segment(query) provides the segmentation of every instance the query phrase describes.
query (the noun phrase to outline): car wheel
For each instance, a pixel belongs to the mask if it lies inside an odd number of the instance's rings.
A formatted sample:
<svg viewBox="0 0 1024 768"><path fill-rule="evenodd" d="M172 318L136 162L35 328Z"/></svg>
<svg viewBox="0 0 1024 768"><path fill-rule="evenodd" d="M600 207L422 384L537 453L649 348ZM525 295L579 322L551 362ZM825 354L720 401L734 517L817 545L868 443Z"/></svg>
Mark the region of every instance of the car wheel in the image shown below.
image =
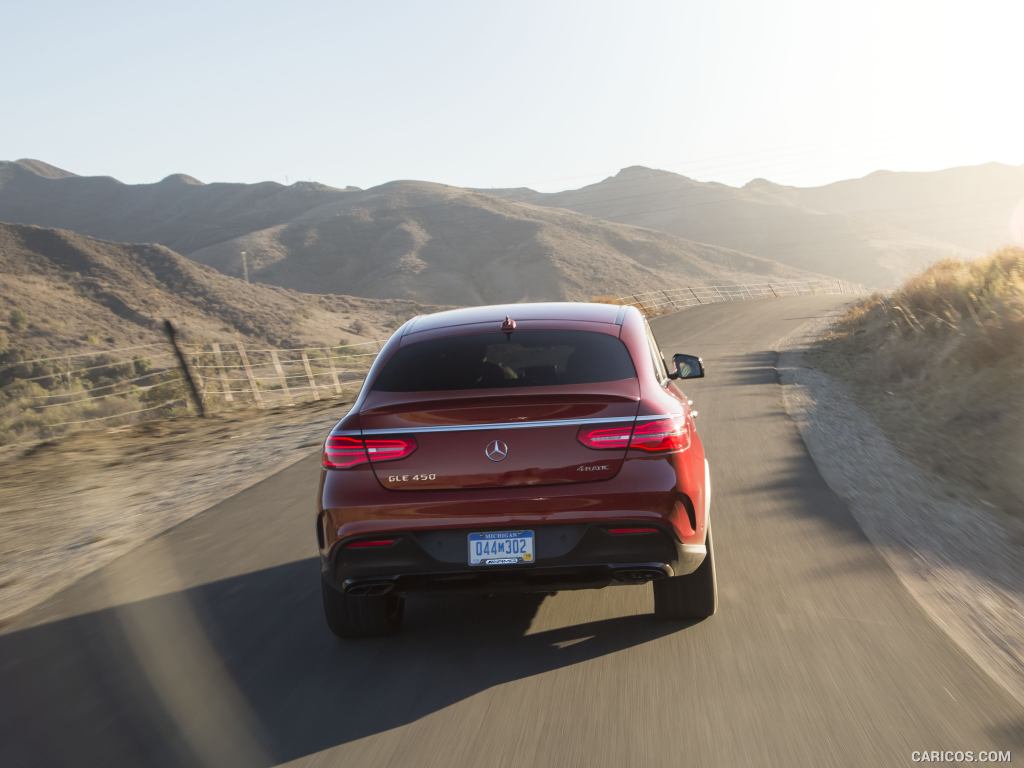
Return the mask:
<svg viewBox="0 0 1024 768"><path fill-rule="evenodd" d="M322 578L322 590L323 604L326 621L331 631L339 637L363 637L384 635L394 633L400 628L404 606L404 599L396 595L368 596L350 596L339 591Z"/></svg>
<svg viewBox="0 0 1024 768"><path fill-rule="evenodd" d="M706 618L714 614L717 608L717 588L712 533L709 528L706 540L707 554L700 566L692 574L670 577L653 582L655 616L660 619L677 620Z"/></svg>

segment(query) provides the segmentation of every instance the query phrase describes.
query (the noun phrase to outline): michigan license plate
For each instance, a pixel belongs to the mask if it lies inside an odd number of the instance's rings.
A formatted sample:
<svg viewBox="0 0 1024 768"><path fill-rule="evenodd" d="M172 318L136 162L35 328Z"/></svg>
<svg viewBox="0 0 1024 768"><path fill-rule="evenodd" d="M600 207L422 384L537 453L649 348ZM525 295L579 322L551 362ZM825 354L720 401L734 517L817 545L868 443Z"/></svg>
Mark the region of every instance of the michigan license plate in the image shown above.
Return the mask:
<svg viewBox="0 0 1024 768"><path fill-rule="evenodd" d="M509 565L534 562L534 531L499 531L468 534L468 562L470 566Z"/></svg>

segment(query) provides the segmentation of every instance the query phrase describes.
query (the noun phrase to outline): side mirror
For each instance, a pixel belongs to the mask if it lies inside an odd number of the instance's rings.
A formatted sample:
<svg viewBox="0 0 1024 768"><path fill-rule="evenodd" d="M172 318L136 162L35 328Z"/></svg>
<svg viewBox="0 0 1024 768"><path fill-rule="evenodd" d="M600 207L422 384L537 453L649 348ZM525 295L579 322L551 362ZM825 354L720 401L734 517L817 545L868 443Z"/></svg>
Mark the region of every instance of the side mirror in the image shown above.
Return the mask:
<svg viewBox="0 0 1024 768"><path fill-rule="evenodd" d="M700 357L692 355L677 353L672 358L675 371L669 374L670 379L688 379L703 378L705 374L703 363Z"/></svg>

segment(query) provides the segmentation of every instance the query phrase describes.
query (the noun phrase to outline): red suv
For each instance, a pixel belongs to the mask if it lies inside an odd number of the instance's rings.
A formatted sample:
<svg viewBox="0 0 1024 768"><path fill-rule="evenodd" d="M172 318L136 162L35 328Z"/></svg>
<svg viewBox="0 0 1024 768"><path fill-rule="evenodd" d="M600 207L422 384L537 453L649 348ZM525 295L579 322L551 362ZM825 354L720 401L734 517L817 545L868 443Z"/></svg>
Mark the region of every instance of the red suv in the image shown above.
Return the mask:
<svg viewBox="0 0 1024 768"><path fill-rule="evenodd" d="M644 316L634 307L579 303L539 303L459 309L413 318L394 333L377 357L350 412L333 428L324 445L317 523L327 624L337 636L378 635L399 628L405 594L418 591L480 592L561 590L653 582L655 616L673 619L703 618L716 612L717 590L709 512L709 471L690 403L671 380L703 377L701 359L677 353L669 372Z"/></svg>

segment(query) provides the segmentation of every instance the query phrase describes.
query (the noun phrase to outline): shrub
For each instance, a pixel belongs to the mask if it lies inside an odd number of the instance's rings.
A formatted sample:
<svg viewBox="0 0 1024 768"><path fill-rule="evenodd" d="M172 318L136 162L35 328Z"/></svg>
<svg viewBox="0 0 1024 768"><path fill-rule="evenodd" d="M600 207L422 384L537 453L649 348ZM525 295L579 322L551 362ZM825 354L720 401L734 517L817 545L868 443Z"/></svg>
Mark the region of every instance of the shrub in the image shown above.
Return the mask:
<svg viewBox="0 0 1024 768"><path fill-rule="evenodd" d="M22 310L15 308L9 312L9 324L12 329L16 331L24 330L28 324L28 320L26 315Z"/></svg>
<svg viewBox="0 0 1024 768"><path fill-rule="evenodd" d="M148 358L135 357L132 362L133 370L135 376L141 376L152 371L152 363Z"/></svg>

